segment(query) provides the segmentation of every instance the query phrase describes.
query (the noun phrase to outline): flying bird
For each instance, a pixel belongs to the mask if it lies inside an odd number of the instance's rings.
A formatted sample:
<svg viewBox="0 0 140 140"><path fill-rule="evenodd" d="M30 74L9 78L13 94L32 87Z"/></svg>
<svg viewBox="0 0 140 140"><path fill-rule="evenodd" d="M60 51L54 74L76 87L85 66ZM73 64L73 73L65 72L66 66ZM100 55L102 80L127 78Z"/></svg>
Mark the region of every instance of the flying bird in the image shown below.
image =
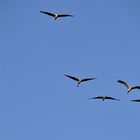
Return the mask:
<svg viewBox="0 0 140 140"><path fill-rule="evenodd" d="M41 13L54 17L55 21L57 18L64 17L69 17L67 16L72 17L74 16L70 14L58 14L44 11L40 11L40 13Z"/></svg>
<svg viewBox="0 0 140 140"><path fill-rule="evenodd" d="M95 78L83 78L85 79L74 77L75 76L66 75L65 73L65 76L71 79L76 81L77 83L77 88L80 84L81 83L87 81L97 79Z"/></svg>
<svg viewBox="0 0 140 140"><path fill-rule="evenodd" d="M135 89L140 89L140 86L135 86L133 87L129 85L128 84L127 82L120 80L117 81L117 82L122 84L128 89L127 94L132 90Z"/></svg>
<svg viewBox="0 0 140 140"><path fill-rule="evenodd" d="M120 99L112 98L114 97L104 96L98 96L90 98L89 99L89 100L94 99L101 99L103 101L107 99L120 101Z"/></svg>
<svg viewBox="0 0 140 140"><path fill-rule="evenodd" d="M134 100L130 100L133 102L140 102L140 99L136 99Z"/></svg>

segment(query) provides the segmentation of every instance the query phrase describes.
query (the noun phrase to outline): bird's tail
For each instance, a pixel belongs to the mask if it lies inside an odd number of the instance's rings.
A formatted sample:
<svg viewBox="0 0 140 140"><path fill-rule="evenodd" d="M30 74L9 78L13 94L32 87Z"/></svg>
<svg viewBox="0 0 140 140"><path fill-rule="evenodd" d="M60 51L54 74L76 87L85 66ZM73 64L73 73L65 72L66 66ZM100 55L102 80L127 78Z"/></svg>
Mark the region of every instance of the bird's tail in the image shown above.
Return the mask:
<svg viewBox="0 0 140 140"><path fill-rule="evenodd" d="M131 90L131 89L127 91L127 94L129 94Z"/></svg>
<svg viewBox="0 0 140 140"><path fill-rule="evenodd" d="M80 82L79 84L78 82L77 87L79 87Z"/></svg>

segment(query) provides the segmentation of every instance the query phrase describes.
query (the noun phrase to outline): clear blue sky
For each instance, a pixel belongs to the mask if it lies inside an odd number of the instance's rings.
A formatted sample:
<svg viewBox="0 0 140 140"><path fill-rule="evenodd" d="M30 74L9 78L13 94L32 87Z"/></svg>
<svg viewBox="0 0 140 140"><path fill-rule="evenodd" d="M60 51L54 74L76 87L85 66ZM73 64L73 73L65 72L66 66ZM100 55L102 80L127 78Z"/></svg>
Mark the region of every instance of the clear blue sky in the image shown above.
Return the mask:
<svg viewBox="0 0 140 140"><path fill-rule="evenodd" d="M107 140L126 140L139 139L140 104L130 102L130 100L140 98L140 91L136 90L127 95L125 87L115 82L119 79L125 80L132 85L140 85L140 68L139 64L140 56L140 1L136 0L91 0L73 1L58 0L60 1L44 0L40 1L34 0L12 0L1 0L0 5L0 41L0 118L0 139L3 140L78 140L98 140L102 139ZM75 82L65 77L64 74L67 74L80 77L98 77L98 79L80 85L78 89ZM74 17L62 18L56 21L49 17L38 12L42 10L61 13L69 13L75 15ZM88 98L100 95L106 95L121 99L121 102L109 101L89 101Z"/></svg>

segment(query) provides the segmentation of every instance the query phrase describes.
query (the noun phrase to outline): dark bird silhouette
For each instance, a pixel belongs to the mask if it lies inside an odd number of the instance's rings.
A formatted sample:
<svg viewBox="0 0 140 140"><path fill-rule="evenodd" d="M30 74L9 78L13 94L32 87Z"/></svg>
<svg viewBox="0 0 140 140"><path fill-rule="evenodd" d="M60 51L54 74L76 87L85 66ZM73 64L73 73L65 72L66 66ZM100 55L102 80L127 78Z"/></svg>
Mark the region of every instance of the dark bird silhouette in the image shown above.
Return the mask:
<svg viewBox="0 0 140 140"><path fill-rule="evenodd" d="M134 100L130 100L133 102L140 102L140 99L136 99Z"/></svg>
<svg viewBox="0 0 140 140"><path fill-rule="evenodd" d="M107 99L120 101L120 99L112 98L114 97L104 96L99 96L95 97L89 98L89 100L94 99L101 99L103 101Z"/></svg>
<svg viewBox="0 0 140 140"><path fill-rule="evenodd" d="M71 79L76 81L77 83L77 88L80 84L81 83L87 81L97 79L95 78L87 78L81 79L83 78L77 78L73 76L67 75L65 73L65 76Z"/></svg>
<svg viewBox="0 0 140 140"><path fill-rule="evenodd" d="M73 17L73 15L67 14L57 14L44 11L40 11L40 13L41 13L54 17L55 21L57 18L64 17L69 17L67 16L72 17Z"/></svg>
<svg viewBox="0 0 140 140"><path fill-rule="evenodd" d="M122 84L128 89L127 94L132 90L135 89L140 89L140 86L135 86L133 87L129 85L128 84L127 82L120 80L117 81L117 82Z"/></svg>

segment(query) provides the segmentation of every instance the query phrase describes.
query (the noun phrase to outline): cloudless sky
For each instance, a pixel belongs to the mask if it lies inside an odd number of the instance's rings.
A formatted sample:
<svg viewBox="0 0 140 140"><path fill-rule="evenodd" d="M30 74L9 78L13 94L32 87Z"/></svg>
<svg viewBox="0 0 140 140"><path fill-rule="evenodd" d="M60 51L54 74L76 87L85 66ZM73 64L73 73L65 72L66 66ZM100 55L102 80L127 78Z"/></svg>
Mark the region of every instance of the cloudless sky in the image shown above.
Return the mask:
<svg viewBox="0 0 140 140"><path fill-rule="evenodd" d="M98 140L102 139L107 140L130 140L139 138L140 103L133 103L129 100L140 98L140 90L134 90L128 95L126 94L127 90L123 85L116 83L118 79L126 80L131 86L140 85L140 62L140 1L136 0L97 0L67 1L61 0L57 1L49 0L26 0L22 1L16 0L1 0L0 5L0 64L0 140L79 140ZM89 82L83 83L77 88L74 81L64 76L66 74L81 77L97 77L97 79ZM59 13L66 13L73 14L75 17L67 17L56 20L39 12L41 10ZM120 102L114 101L103 101L97 100L91 101L87 98L97 96L105 95L114 97L120 99Z"/></svg>

